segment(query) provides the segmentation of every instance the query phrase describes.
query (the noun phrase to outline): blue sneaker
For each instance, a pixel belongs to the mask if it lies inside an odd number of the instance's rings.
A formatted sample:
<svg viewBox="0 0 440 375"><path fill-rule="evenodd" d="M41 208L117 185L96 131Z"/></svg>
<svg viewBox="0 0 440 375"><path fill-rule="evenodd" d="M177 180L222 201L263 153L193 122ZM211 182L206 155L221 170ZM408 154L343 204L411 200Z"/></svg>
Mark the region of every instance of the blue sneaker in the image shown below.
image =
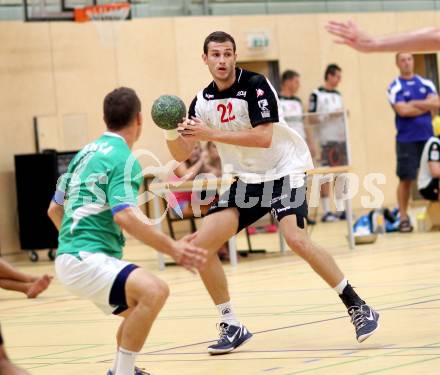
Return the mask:
<svg viewBox="0 0 440 375"><path fill-rule="evenodd" d="M135 367L135 370L134 375L154 375L152 374L147 372L142 369L141 369L137 367ZM113 374L112 370L108 370L107 375L113 375Z"/></svg>
<svg viewBox="0 0 440 375"><path fill-rule="evenodd" d="M241 323L239 326L229 325L223 322L219 324L220 335L216 344L214 344L208 347L208 352L212 355L225 354L230 352L250 340L253 335Z"/></svg>
<svg viewBox="0 0 440 375"><path fill-rule="evenodd" d="M370 307L365 304L360 306L353 306L348 309L348 313L351 317L351 321L355 327L357 340L360 343L364 341L376 331L379 326L378 322L379 314Z"/></svg>

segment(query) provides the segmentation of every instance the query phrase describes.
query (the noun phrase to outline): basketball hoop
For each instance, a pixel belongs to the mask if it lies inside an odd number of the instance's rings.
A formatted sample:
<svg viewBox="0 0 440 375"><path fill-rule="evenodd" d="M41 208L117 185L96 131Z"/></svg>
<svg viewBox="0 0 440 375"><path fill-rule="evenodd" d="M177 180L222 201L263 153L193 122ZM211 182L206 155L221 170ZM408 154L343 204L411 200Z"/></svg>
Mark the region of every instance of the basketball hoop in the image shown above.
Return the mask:
<svg viewBox="0 0 440 375"><path fill-rule="evenodd" d="M130 12L131 6L129 3L120 2L122 3L113 3L96 5L90 6L86 6L82 8L76 8L74 14L75 12L75 21L78 22L94 21L119 20L123 20L128 18Z"/></svg>
<svg viewBox="0 0 440 375"><path fill-rule="evenodd" d="M75 21L81 23L89 21L92 21L96 29L102 44L107 47L115 48L118 43L120 21L126 20L129 16L131 7L130 3L121 2L123 3L111 3L84 7L75 9Z"/></svg>

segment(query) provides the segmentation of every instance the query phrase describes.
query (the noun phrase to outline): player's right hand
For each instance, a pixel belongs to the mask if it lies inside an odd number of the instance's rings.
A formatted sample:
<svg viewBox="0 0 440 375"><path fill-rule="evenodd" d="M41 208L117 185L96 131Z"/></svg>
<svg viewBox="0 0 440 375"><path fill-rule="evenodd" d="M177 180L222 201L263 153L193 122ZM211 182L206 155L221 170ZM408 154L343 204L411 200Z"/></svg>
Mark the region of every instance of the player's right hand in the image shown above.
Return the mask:
<svg viewBox="0 0 440 375"><path fill-rule="evenodd" d="M197 247L189 243L187 238L183 238L182 240L176 241L174 245L172 254L171 255L175 261L189 271L193 273L197 270L202 270L206 263L208 254L207 250Z"/></svg>
<svg viewBox="0 0 440 375"><path fill-rule="evenodd" d="M190 120L187 118L182 118L182 120L181 122L177 124L177 130L180 132L184 131L187 125L190 124Z"/></svg>

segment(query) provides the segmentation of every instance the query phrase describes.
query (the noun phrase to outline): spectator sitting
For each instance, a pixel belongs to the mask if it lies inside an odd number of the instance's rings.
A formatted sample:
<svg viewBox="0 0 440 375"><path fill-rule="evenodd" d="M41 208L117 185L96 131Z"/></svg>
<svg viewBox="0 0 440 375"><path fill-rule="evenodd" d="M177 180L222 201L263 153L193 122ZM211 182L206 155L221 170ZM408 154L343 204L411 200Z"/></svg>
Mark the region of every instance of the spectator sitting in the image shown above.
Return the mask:
<svg viewBox="0 0 440 375"><path fill-rule="evenodd" d="M420 194L426 199L432 201L439 201L439 189L440 167L440 145L439 132L435 132L436 135L432 137L427 141L422 153L420 163L420 167L417 184Z"/></svg>
<svg viewBox="0 0 440 375"><path fill-rule="evenodd" d="M212 173L209 168L205 165L206 161L206 158L202 158L202 149L199 142L194 148L189 158L185 162L180 164L174 171L175 175L170 178L170 181L189 181L194 180L195 177L201 173ZM177 202L179 209L177 207L172 201L170 202L171 212L175 217L190 217L194 215L193 209L191 205L192 197L192 192L172 192ZM200 211L202 215L206 214L209 207L208 205L200 205Z"/></svg>
<svg viewBox="0 0 440 375"><path fill-rule="evenodd" d="M204 166L207 172L212 174L217 177L221 177L222 173L220 156L219 156L217 148L214 142L208 141L206 144L205 150L202 153L202 157L204 161Z"/></svg>

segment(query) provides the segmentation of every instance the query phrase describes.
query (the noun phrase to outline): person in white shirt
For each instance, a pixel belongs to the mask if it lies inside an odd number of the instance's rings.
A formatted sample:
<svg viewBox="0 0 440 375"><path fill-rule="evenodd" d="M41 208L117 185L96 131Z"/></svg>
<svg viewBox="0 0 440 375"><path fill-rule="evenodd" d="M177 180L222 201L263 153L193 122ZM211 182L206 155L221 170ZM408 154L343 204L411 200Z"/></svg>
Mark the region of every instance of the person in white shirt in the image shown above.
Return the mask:
<svg viewBox="0 0 440 375"><path fill-rule="evenodd" d="M313 158L316 153L316 149L313 137L313 132L311 128L304 125L304 117L303 104L300 98L296 95L300 87L300 76L298 72L291 70L286 70L281 76L281 89L279 95L279 100L283 118L289 127L297 132L306 142ZM315 225L316 221L307 216L306 219L308 225Z"/></svg>
<svg viewBox="0 0 440 375"><path fill-rule="evenodd" d="M236 68L237 53L234 38L225 32L219 31L212 33L205 39L202 58L214 79L206 88L198 92L189 109L189 118L182 121L178 128L165 131L168 147L173 157L179 162L187 159L197 141L215 141L222 162L223 174L227 169L235 179L230 187L209 210L192 244L208 249L209 258L205 268L199 273L220 315L220 339L208 348L209 354L222 354L230 352L249 340L253 336L235 315L231 302L225 273L216 253L225 241L269 212L279 221L281 231L289 247L305 260L338 294L347 308L355 328L357 340L361 342L371 335L378 327L378 314L357 295L332 257L327 251L313 243L308 236L305 226L305 219L307 215L306 188L304 180L306 170L314 167L307 145L297 133L289 128L279 116L279 103L277 95L269 81L262 75Z"/></svg>
<svg viewBox="0 0 440 375"><path fill-rule="evenodd" d="M321 149L321 166L328 167L347 165L347 147L345 129L344 105L341 93L337 89L342 77L342 70L337 64L329 64L325 71L324 77L325 81L323 85L313 91L310 96L309 103L309 113L313 114L309 119L310 123L314 124ZM322 222L332 222L345 218L344 210L339 216L331 211L330 206L330 183L326 182L321 185L321 203L323 210Z"/></svg>
<svg viewBox="0 0 440 375"><path fill-rule="evenodd" d="M439 189L440 167L440 140L437 136L433 136L427 141L423 150L420 162L420 168L417 183L418 189L421 195L426 199L432 201L439 201Z"/></svg>

